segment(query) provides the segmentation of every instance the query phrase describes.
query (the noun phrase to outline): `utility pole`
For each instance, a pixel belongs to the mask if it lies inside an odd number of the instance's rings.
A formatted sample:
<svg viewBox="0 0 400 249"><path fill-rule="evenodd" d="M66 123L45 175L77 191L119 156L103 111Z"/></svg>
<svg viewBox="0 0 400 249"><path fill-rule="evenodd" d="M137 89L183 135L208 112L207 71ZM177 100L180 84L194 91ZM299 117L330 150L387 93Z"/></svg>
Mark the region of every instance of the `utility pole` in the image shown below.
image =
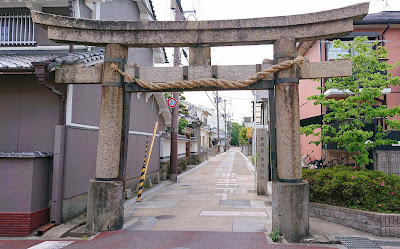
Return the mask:
<svg viewBox="0 0 400 249"><path fill-rule="evenodd" d="M219 121L219 102L218 91L216 91L216 100L217 116L217 147L218 153L220 152L220 148L219 144L220 140L220 136Z"/></svg>
<svg viewBox="0 0 400 249"><path fill-rule="evenodd" d="M175 98L177 102L176 106L172 109L171 132L171 140L170 161L170 180L173 182L177 182L178 162L178 130L179 108L179 92L173 92L173 98ZM181 15L182 9L180 1L176 0L176 4L178 8L173 8L175 11L175 21L181 21L182 17ZM175 46L174 51L174 66L180 66L180 48Z"/></svg>
<svg viewBox="0 0 400 249"><path fill-rule="evenodd" d="M225 139L224 150L226 153L227 149L227 119L226 104L226 99L224 99L224 113L225 117L224 115L225 131Z"/></svg>

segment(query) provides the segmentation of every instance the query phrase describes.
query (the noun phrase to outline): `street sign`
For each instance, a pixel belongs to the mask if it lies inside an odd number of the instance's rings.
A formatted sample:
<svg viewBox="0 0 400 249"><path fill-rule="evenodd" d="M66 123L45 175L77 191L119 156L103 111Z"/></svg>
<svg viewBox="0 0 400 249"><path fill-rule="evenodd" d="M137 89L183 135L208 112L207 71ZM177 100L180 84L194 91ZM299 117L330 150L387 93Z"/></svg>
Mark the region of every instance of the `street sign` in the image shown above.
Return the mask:
<svg viewBox="0 0 400 249"><path fill-rule="evenodd" d="M246 134L246 138L251 138L252 136L252 127L248 126L247 129Z"/></svg>
<svg viewBox="0 0 400 249"><path fill-rule="evenodd" d="M174 108L177 104L177 100L176 99L171 97L171 99L170 97L167 101L168 106L172 108Z"/></svg>

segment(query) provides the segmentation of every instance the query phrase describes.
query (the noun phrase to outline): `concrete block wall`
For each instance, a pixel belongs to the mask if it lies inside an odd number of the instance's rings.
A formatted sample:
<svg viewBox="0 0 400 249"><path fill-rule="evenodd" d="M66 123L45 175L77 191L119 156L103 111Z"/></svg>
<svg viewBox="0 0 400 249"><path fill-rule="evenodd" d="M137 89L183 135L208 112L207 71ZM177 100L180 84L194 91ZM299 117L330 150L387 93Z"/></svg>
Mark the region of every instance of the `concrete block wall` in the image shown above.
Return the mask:
<svg viewBox="0 0 400 249"><path fill-rule="evenodd" d="M245 156L251 156L252 154L252 145L250 144L244 144L242 147L242 151Z"/></svg>
<svg viewBox="0 0 400 249"><path fill-rule="evenodd" d="M322 149L322 155L324 155L326 164L328 161L335 159L339 160L343 157L344 158L344 162L342 162L346 165L353 164L355 163L354 159L351 158L349 154L346 150L334 149ZM335 160L334 163L337 163ZM315 159L319 159L318 157Z"/></svg>
<svg viewBox="0 0 400 249"><path fill-rule="evenodd" d="M380 150L375 152L374 163L375 169L378 170L382 171L387 174L394 174L400 176L400 151L397 150L387 151Z"/></svg>
<svg viewBox="0 0 400 249"><path fill-rule="evenodd" d="M390 237L400 237L400 215L396 214L385 214L352 209L324 204L310 202L309 209L309 215L326 221L335 223L347 226L358 230L367 232L373 234L377 236Z"/></svg>

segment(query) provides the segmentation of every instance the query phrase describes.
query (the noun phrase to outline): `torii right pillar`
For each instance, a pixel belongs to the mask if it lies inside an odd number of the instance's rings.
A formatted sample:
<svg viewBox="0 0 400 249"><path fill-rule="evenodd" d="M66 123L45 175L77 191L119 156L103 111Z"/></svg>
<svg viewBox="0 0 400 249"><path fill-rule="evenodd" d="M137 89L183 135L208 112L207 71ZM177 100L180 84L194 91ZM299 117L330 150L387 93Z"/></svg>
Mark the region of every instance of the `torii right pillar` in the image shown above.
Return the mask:
<svg viewBox="0 0 400 249"><path fill-rule="evenodd" d="M275 74L276 134L277 166L278 181L273 183L272 220L272 228L277 230L290 242L297 242L309 235L309 188L308 183L302 180L302 176L300 159L301 159L299 104L299 78L295 68L292 67ZM288 60L293 60L296 56L297 51L295 39L287 38L275 40L274 47L274 58L275 64Z"/></svg>

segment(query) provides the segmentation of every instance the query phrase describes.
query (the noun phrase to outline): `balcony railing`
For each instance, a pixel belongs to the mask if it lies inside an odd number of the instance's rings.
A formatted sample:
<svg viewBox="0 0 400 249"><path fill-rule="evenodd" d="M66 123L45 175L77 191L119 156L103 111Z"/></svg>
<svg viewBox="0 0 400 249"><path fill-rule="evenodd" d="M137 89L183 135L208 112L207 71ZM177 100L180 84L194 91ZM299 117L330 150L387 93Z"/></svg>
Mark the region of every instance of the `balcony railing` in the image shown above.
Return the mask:
<svg viewBox="0 0 400 249"><path fill-rule="evenodd" d="M33 45L36 43L35 38L35 27L29 14L0 14L0 45L5 46L3 45L10 46L20 46Z"/></svg>

